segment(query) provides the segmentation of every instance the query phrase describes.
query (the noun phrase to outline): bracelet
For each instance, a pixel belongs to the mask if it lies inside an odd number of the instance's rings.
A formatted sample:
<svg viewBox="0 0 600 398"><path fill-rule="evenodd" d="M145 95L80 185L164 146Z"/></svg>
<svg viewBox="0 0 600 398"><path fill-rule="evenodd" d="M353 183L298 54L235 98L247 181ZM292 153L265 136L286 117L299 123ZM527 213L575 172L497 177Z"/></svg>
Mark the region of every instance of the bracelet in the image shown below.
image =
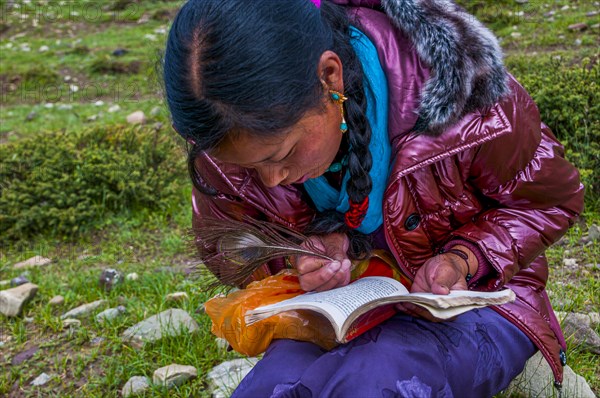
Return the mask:
<svg viewBox="0 0 600 398"><path fill-rule="evenodd" d="M454 254L458 256L464 260L467 266L467 274L465 278L468 283L472 278L472 274L470 272L470 265L468 261L468 254L463 251L459 249L452 248L446 250L442 249L440 253L450 253Z"/></svg>

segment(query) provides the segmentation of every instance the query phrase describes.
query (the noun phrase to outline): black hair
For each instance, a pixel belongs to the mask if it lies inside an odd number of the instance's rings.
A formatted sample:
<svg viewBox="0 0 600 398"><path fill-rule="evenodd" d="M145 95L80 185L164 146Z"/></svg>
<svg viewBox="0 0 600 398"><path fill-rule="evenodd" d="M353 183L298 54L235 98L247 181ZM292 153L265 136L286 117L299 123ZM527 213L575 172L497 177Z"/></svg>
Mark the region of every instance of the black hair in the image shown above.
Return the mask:
<svg viewBox="0 0 600 398"><path fill-rule="evenodd" d="M366 106L361 65L350 43L349 21L344 8L323 0L319 9L309 0L270 1L266 0L189 0L179 11L169 32L163 66L165 90L174 128L186 140L193 143L188 149L188 167L193 184L199 191L209 195L217 194L216 190L206 184L196 166L196 158L204 151L216 148L227 135L242 131L258 136L281 134L296 123L308 112L323 106L323 89L317 69L322 53L327 50L334 51L343 62L345 106L350 146L348 164L350 175L347 190L351 201L358 204L371 193L372 183L369 174L373 161L368 147L372 131L365 115ZM365 236L346 226L343 214L332 211L318 216L305 232L313 234L344 232L350 235L352 246L349 255L357 257L368 252L370 248Z"/></svg>

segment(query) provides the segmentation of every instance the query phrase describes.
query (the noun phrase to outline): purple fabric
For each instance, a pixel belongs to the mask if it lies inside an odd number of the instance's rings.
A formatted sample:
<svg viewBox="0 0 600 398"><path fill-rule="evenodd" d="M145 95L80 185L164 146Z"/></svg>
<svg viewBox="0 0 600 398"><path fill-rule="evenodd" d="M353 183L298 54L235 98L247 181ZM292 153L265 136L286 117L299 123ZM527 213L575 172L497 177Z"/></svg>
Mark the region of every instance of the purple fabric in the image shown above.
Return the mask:
<svg viewBox="0 0 600 398"><path fill-rule="evenodd" d="M527 359L535 353L536 347L518 328L489 308L467 312L451 322L435 323L399 314L347 344L338 347L328 352L311 343L288 340L277 340L273 342L262 359L240 384L232 398L253 397L397 397L490 397L505 388L515 376L521 372Z"/></svg>

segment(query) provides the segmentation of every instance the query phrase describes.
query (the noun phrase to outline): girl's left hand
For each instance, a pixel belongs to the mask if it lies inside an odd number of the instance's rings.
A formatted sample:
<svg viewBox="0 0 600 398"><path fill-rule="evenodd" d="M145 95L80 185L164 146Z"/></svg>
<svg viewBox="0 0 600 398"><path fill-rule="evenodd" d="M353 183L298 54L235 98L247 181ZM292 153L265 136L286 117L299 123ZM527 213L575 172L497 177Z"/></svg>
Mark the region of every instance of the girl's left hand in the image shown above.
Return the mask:
<svg viewBox="0 0 600 398"><path fill-rule="evenodd" d="M453 254L445 253L433 257L423 264L417 272L413 283L411 287L411 292L427 292L446 295L452 290L466 290L468 289L465 277L468 271L464 260ZM434 317L426 309L410 303L401 303L396 305L397 309L410 315L436 322L447 321Z"/></svg>

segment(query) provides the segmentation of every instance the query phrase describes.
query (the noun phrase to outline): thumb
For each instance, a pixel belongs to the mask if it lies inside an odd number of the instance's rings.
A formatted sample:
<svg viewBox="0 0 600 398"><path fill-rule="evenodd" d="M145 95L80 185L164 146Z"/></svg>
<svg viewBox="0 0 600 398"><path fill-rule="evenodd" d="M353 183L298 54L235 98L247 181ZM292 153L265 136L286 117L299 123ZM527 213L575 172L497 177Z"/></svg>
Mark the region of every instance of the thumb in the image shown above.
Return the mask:
<svg viewBox="0 0 600 398"><path fill-rule="evenodd" d="M449 287L439 283L436 282L431 285L431 293L436 294L442 295L446 295L450 293L450 289Z"/></svg>

